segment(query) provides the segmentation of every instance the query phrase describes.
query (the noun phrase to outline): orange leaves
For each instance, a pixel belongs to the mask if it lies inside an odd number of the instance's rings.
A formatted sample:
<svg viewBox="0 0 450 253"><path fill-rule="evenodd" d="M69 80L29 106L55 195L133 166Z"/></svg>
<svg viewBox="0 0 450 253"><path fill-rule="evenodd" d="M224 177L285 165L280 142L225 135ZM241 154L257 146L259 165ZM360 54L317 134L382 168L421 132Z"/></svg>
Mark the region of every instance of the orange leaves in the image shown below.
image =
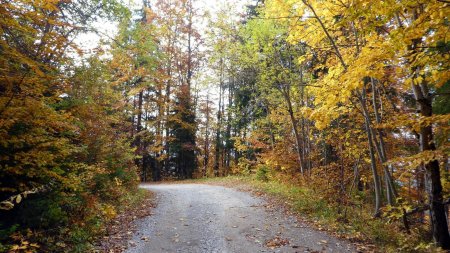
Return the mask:
<svg viewBox="0 0 450 253"><path fill-rule="evenodd" d="M277 236L273 238L269 240L268 239L265 243L265 246L271 249L273 249L287 245L289 245L289 240L288 240Z"/></svg>

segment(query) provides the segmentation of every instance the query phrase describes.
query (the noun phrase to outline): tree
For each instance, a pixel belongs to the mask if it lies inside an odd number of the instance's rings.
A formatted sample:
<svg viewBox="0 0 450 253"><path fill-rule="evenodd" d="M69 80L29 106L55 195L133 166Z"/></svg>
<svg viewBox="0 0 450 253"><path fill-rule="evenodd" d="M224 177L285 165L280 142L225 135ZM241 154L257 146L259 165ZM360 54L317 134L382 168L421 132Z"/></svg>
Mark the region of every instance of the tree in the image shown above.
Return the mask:
<svg viewBox="0 0 450 253"><path fill-rule="evenodd" d="M80 229L80 224L94 236L99 225L114 216L116 205L121 204L121 196L127 191L137 190L137 178L133 160L134 156L125 132L127 126L122 105L118 100L122 94L108 80L109 75L105 64L98 57L83 58L82 51L73 41L78 34L91 29L88 25L101 17L119 18L128 16L128 10L115 1L2 1L0 11L2 18L0 22L0 69L0 134L3 139L0 149L0 184L1 250L13 250L17 248L32 251L36 249L49 252L61 250L48 242L55 241L67 243L67 250L71 250L76 239L72 231ZM109 214L94 221L93 217L107 209ZM81 250L87 250L87 241L77 246Z"/></svg>
<svg viewBox="0 0 450 253"><path fill-rule="evenodd" d="M229 129L235 128L234 134L236 167L244 173L267 165L272 176L285 174L296 177L297 173L304 175L300 183L320 188L340 210L346 210L348 202L357 201L351 196L367 191L373 194L374 216L380 217L400 215L408 228L408 216L416 213L409 210L413 206L422 211L431 208L432 233L438 245L447 248L447 221L443 218L445 201L448 191L443 184L441 164L449 163L445 154L448 147L440 136L447 131L448 115L433 115L433 103L437 109L446 95L442 93L448 80L446 56L447 50L444 33L448 30L445 26L446 3L438 2L387 1L327 2L310 0L274 1L260 3L249 11L249 19L237 24L220 19L213 23L213 51L210 57L219 88L218 127L216 131L216 156L213 168L219 173L221 164L226 164L228 157L225 145ZM228 129L229 117L225 117L227 104L224 99L228 79L233 88L228 92L234 96L228 109L236 119ZM423 207L426 177L432 186L427 205ZM290 161L297 161L295 172ZM364 185L368 177L373 183Z"/></svg>
<svg viewBox="0 0 450 253"><path fill-rule="evenodd" d="M323 127L342 115L336 108L344 108L348 102L359 101L361 111L364 117L371 156L374 182L378 185L374 158L375 153L383 165L388 203L393 205L396 192L393 178L389 169L385 164L388 160L386 150L384 132L380 130L375 130L374 124L381 124L378 101L381 91L392 102L390 95L385 88L391 88L404 95L404 85L412 85L415 98L422 116L437 123L437 119L432 117L430 90L440 87L448 78L444 73L447 66L442 60L445 53L429 49L437 47L443 42L444 22L440 15L445 14L436 10L444 7L445 3L412 2L406 1L401 3L392 1L377 4L367 1L343 4L331 2L324 5L321 1L267 1L266 5L268 17L285 17L290 24L289 41L294 44L301 42L307 44L311 49L310 57L302 58L301 61L310 61L317 56L326 57L324 63L327 70L317 83L321 88L313 89L317 107L312 115L318 127ZM438 160L425 158L425 152L437 150L432 144L433 130L432 125L422 126L419 130L421 155L414 156L415 162L424 163L432 188L429 198L431 212L433 223L433 234L438 245L448 249L448 231L442 201L442 191L439 164ZM365 94L369 88L366 84L371 84L373 112L368 109L368 99ZM387 72L386 70L399 71L400 59L406 57L407 72ZM390 118L390 124L402 125L406 122ZM380 201L380 191L376 189L377 195L377 203ZM311 32L316 36L303 36ZM397 80L407 80L403 84ZM408 6L404 10L399 6ZM303 19L298 23L298 17ZM429 15L436 12L441 14ZM443 79L436 79L439 75ZM376 213L379 209L377 204ZM393 115L398 112L394 110Z"/></svg>

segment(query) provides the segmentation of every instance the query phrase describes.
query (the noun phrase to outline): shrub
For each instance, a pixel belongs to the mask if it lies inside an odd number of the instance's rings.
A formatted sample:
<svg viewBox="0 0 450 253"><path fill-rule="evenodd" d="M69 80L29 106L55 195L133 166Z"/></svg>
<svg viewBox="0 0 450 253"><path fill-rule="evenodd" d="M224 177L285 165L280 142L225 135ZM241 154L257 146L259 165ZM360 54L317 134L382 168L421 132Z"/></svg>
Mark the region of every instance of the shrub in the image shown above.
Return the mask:
<svg viewBox="0 0 450 253"><path fill-rule="evenodd" d="M269 179L268 175L270 170L270 169L267 165L261 164L260 163L257 167L256 174L256 179L262 181L267 182Z"/></svg>

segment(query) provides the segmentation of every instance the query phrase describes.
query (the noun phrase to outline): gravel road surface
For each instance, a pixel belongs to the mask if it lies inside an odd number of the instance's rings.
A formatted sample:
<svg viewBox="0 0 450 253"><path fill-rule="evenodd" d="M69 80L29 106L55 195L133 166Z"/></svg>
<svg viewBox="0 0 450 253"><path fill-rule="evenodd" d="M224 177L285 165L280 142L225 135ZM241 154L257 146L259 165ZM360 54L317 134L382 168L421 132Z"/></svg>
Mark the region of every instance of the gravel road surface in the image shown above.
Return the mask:
<svg viewBox="0 0 450 253"><path fill-rule="evenodd" d="M280 210L265 207L266 202L262 199L252 196L248 193L224 187L199 184L158 184L141 186L156 193L157 199L157 205L152 216L139 220L138 228L127 252L132 253L182 252L191 253L226 253L287 252L355 252L354 248L348 243L311 228L294 217L286 215Z"/></svg>

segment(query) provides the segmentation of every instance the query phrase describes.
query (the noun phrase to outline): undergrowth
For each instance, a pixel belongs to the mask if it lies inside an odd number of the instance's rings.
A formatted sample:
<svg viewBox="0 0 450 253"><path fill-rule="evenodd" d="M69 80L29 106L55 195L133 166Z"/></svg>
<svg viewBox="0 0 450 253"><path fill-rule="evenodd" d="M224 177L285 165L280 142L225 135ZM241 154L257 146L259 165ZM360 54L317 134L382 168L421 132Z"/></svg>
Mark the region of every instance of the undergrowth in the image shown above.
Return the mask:
<svg viewBox="0 0 450 253"><path fill-rule="evenodd" d="M29 208L34 214L20 214L27 220L21 221L34 229L21 229L20 225L12 225L8 229L0 230L0 238L2 242L0 245L0 252L75 252L73 253L89 252L94 249L94 243L105 234L107 224L113 221L118 214L126 212L139 206L140 207L144 199L148 198L151 193L146 190L137 188L133 189L119 189L115 198L108 199L94 198L90 195L88 200L82 199L76 200L79 196L72 196L72 198L66 200L72 205L70 209L72 213L67 212L68 206L64 206L60 202L53 198L37 198L28 202ZM60 205L51 206L46 202L57 203ZM37 207L47 208L40 211ZM78 209L73 206L78 204Z"/></svg>

